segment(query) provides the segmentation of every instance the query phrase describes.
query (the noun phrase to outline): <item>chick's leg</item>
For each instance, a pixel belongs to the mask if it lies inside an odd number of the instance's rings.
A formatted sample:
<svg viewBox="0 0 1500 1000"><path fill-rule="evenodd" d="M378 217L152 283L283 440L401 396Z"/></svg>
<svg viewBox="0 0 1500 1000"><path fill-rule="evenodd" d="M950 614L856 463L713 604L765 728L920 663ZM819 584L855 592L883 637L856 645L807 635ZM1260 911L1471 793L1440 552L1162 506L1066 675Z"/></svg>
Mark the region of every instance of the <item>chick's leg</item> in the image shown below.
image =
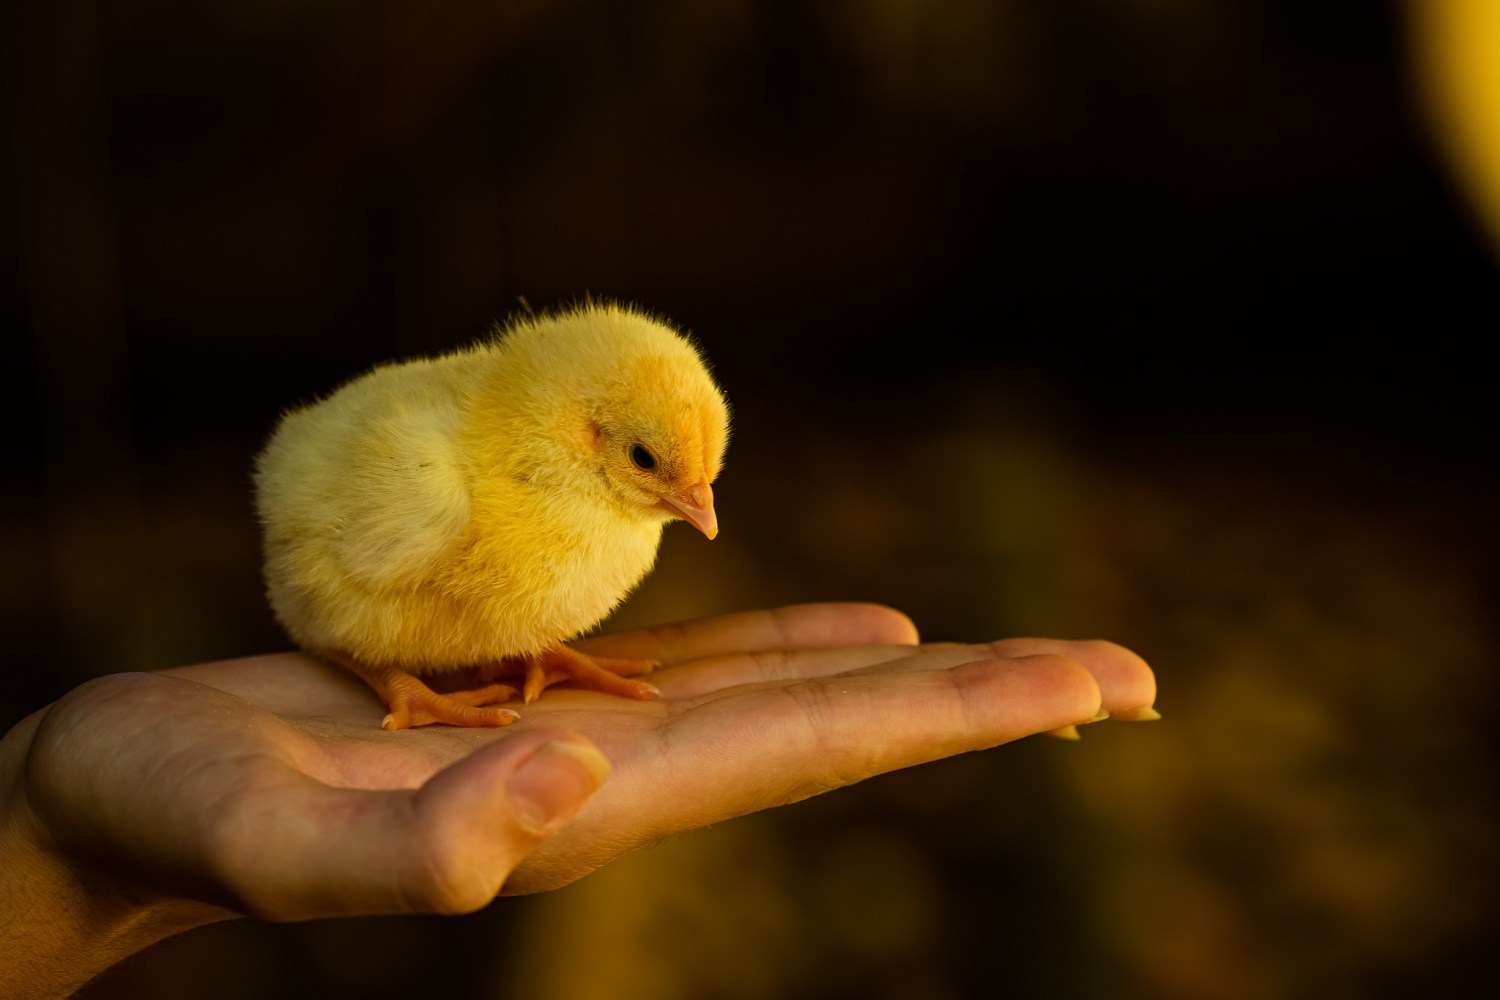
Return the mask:
<svg viewBox="0 0 1500 1000"><path fill-rule="evenodd" d="M660 690L648 683L628 678L650 672L657 665L654 661L622 659L592 656L559 644L526 660L523 696L526 703L534 702L546 687L561 681L571 680L583 687L637 700L648 700L660 696Z"/></svg>
<svg viewBox="0 0 1500 1000"><path fill-rule="evenodd" d="M504 684L491 684L477 689L447 693L435 692L411 673L391 666L371 666L339 650L329 653L330 659L359 676L369 684L390 710L381 723L386 730L403 729L435 723L464 727L496 727L510 724L519 718L519 714L507 708L493 707L493 703L507 700L516 694L515 688Z"/></svg>

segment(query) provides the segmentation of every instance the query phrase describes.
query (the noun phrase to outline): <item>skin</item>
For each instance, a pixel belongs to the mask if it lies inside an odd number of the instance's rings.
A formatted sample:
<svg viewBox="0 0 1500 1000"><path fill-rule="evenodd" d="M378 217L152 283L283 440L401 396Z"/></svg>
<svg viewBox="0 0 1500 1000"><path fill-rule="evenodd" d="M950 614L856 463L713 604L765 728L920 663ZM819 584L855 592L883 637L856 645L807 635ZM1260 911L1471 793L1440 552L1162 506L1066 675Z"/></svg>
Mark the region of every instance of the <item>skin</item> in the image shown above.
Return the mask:
<svg viewBox="0 0 1500 1000"><path fill-rule="evenodd" d="M472 912L504 893L536 892L565 885L640 845L731 817L803 799L877 774L1094 719L1102 706L1116 717L1140 717L1155 698L1155 678L1140 657L1112 643L1019 639L983 645L917 645L916 631L903 614L871 605L808 605L734 615L592 639L579 645L599 655L660 660L661 701L633 702L590 691L551 690L506 729L380 729L384 709L358 678L301 654L289 653L97 679L23 721L0 744L0 980L30 996L63 996L123 957L192 926L243 915L281 921L360 914Z"/></svg>

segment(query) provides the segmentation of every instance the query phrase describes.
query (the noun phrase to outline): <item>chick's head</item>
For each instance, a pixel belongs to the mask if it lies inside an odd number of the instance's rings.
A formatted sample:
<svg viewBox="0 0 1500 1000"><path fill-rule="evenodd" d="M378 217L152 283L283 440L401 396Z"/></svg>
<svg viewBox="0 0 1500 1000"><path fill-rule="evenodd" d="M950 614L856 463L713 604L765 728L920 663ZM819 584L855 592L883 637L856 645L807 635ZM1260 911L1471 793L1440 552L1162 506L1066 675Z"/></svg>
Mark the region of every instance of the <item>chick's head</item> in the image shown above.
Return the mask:
<svg viewBox="0 0 1500 1000"><path fill-rule="evenodd" d="M644 357L607 384L592 408L585 432L592 437L600 474L619 498L644 516L660 520L684 518L712 539L718 530L711 485L720 469L728 435L728 413L722 396L697 357L661 355Z"/></svg>
<svg viewBox="0 0 1500 1000"><path fill-rule="evenodd" d="M712 539L718 532L711 484L719 473L729 434L729 407L695 347L682 335L656 319L621 305L590 303L570 311L522 321L502 333L499 377L488 384L499 399L527 399L520 418L536 430L516 436L537 442L541 449L533 465L546 465L550 456L567 455L568 478L605 496L631 514L648 522L684 518Z"/></svg>

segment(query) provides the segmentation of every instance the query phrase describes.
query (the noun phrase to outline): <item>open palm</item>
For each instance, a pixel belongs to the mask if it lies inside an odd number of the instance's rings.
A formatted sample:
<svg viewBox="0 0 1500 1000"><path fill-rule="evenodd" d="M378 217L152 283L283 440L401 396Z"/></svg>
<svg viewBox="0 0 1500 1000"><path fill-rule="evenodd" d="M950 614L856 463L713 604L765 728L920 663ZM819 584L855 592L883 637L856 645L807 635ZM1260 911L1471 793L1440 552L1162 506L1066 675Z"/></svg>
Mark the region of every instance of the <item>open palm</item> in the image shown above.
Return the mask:
<svg viewBox="0 0 1500 1000"><path fill-rule="evenodd" d="M72 692L40 718L28 766L27 799L57 845L129 877L137 892L169 894L271 919L421 911L459 912L485 905L498 891L527 892L558 887L645 843L691 828L800 799L891 770L1088 720L1102 707L1126 718L1154 701L1154 678L1139 657L1111 643L1019 639L985 645L918 645L905 616L870 605L810 605L747 613L590 639L579 646L597 654L657 659L661 701L637 702L589 691L553 688L504 729L380 729L384 708L360 680L303 654L280 654L100 679ZM588 804L564 810L551 823L527 823L504 793L528 759L559 746L584 764L556 779L558 793ZM589 799L602 774L590 743L609 759L612 775Z"/></svg>

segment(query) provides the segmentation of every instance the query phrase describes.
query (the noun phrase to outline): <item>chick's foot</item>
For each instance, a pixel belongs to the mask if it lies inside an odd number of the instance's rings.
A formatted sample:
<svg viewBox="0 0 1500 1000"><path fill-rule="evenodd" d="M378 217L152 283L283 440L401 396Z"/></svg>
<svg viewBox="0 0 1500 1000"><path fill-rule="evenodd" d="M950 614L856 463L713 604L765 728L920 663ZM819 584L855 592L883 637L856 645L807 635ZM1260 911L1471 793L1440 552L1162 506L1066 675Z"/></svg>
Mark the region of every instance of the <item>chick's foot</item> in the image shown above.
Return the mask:
<svg viewBox="0 0 1500 1000"><path fill-rule="evenodd" d="M658 665L654 661L598 657L583 653L559 643L540 654L526 660L523 699L528 704L536 700L547 686L564 681L572 681L586 688L638 700L649 700L660 696L660 690L648 683L628 678L648 673Z"/></svg>
<svg viewBox="0 0 1500 1000"><path fill-rule="evenodd" d="M329 654L332 660L359 676L369 684L390 710L381 723L386 730L402 729L438 723L462 727L496 727L508 725L520 718L517 712L494 705L515 697L517 690L508 684L489 684L480 688L444 693L435 692L414 675L395 667L368 665L345 653L335 651Z"/></svg>

